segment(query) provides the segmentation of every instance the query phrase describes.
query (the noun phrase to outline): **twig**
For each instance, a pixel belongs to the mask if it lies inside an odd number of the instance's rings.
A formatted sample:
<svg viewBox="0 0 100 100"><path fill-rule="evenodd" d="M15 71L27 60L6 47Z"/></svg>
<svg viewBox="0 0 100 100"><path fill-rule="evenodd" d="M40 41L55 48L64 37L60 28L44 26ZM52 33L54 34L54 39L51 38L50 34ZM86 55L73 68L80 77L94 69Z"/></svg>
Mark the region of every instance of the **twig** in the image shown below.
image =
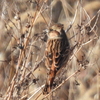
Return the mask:
<svg viewBox="0 0 100 100"><path fill-rule="evenodd" d="M66 79L58 86L54 89L42 99L42 100L47 97L53 92L59 88L67 81L73 76L74 76L79 73L80 73L82 68L79 68L78 70L71 75Z"/></svg>
<svg viewBox="0 0 100 100"><path fill-rule="evenodd" d="M92 19L93 21L95 17L99 14L100 14L100 10L95 14L97 15L94 15L91 19L91 20L87 21L89 22L84 25L85 26L86 26L91 22L92 22ZM84 27L83 26L83 28L84 28Z"/></svg>
<svg viewBox="0 0 100 100"><path fill-rule="evenodd" d="M38 88L36 92L31 95L27 100L29 100L37 94L45 85L42 85L42 86Z"/></svg>
<svg viewBox="0 0 100 100"><path fill-rule="evenodd" d="M73 20L69 26L65 31L67 33L71 28L75 21L78 9L79 1L77 3L77 8L75 12L75 14Z"/></svg>
<svg viewBox="0 0 100 100"><path fill-rule="evenodd" d="M95 27L99 18L100 13L99 15L98 13L97 18L95 22L93 27L92 28L89 32L93 32L92 31Z"/></svg>

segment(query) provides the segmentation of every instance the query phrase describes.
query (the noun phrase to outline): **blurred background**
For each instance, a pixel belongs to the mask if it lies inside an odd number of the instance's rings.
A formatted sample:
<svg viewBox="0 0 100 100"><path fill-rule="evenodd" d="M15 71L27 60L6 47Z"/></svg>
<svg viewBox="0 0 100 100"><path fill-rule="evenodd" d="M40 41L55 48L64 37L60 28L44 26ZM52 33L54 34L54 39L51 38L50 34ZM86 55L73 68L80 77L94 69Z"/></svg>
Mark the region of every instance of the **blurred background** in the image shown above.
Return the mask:
<svg viewBox="0 0 100 100"><path fill-rule="evenodd" d="M99 67L100 61L100 41L99 37L100 33L100 0L0 0L0 100L95 100L100 100L100 65ZM51 96L51 99L48 97L50 96L45 97L42 93L43 89L42 89L42 85L44 85L46 81L48 71L45 66L44 61L45 61L44 54L47 38L45 30L51 28L49 27L54 24L59 23L64 24L64 30L68 29L68 27L72 25L70 29L66 34L68 37L71 48L75 47L71 54L68 62L66 68L62 69L61 73L55 77L55 86L54 88L59 86L67 78L74 73L79 69L82 68L81 73L76 74L63 84L62 84L60 88L56 89ZM39 91L37 91L39 87L41 88ZM75 44L79 44L76 47Z"/></svg>

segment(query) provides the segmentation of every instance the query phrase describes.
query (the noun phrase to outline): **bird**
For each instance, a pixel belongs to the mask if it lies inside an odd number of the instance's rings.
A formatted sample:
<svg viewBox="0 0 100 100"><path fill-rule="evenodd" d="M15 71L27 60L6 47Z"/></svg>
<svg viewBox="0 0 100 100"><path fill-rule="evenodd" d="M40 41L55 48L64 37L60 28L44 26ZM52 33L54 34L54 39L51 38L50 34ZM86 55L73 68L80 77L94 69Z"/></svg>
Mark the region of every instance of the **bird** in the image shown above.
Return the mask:
<svg viewBox="0 0 100 100"><path fill-rule="evenodd" d="M60 69L64 67L64 65L65 67L69 57L70 46L67 35L66 34L64 30L64 25L59 23L57 23L50 27L49 31L47 33L47 37L48 37L46 45L45 54L45 66L46 66L48 70L48 74L45 86L43 90L43 94L47 94L51 92L50 91L52 90L53 83L56 76Z"/></svg>

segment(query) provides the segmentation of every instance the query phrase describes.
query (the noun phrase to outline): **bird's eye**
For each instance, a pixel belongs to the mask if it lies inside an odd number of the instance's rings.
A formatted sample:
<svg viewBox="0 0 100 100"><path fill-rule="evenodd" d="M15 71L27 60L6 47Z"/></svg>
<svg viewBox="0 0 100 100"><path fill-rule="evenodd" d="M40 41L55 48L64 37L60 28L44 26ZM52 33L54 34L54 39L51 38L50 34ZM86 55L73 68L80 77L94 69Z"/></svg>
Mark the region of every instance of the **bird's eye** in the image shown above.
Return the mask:
<svg viewBox="0 0 100 100"><path fill-rule="evenodd" d="M52 29L49 30L50 32L54 30Z"/></svg>

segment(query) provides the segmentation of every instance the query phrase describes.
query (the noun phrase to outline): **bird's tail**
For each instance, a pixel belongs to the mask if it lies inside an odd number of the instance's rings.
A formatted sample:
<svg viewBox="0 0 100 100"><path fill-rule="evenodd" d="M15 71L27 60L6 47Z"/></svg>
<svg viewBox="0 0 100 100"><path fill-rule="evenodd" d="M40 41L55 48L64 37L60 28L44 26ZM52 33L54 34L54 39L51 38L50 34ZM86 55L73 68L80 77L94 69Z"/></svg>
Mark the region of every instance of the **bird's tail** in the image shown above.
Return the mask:
<svg viewBox="0 0 100 100"><path fill-rule="evenodd" d="M47 94L50 93L51 89L52 89L53 83L54 80L56 75L56 71L55 67L52 67L50 71L47 79L46 84L43 91L43 94Z"/></svg>

